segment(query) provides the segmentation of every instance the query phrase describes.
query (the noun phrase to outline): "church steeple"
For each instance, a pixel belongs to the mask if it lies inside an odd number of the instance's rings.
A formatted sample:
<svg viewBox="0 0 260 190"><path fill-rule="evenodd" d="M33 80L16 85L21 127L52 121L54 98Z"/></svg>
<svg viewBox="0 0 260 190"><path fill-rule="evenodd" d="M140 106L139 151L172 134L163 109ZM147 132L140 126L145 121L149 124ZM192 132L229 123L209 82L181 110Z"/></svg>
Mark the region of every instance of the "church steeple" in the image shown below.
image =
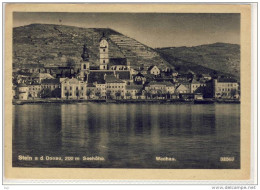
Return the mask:
<svg viewBox="0 0 260 190"><path fill-rule="evenodd" d="M109 47L108 40L105 36L104 32L103 31L103 36L101 37L99 46L100 58L100 70L106 70L108 69L109 59Z"/></svg>
<svg viewBox="0 0 260 190"><path fill-rule="evenodd" d="M81 56L84 62L85 61L89 61L89 57L88 50L86 44L84 44L83 48L83 52Z"/></svg>

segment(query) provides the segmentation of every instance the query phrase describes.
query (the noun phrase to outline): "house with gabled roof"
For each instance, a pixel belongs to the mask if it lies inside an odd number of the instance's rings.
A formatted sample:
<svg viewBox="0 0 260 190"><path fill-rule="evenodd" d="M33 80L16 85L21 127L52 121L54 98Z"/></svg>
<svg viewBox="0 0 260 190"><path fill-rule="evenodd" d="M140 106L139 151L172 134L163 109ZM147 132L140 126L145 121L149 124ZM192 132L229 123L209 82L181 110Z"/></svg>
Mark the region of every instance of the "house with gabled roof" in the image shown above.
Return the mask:
<svg viewBox="0 0 260 190"><path fill-rule="evenodd" d="M159 68L156 66L152 66L148 68L148 72L153 75L157 76L160 75L160 71L161 72Z"/></svg>
<svg viewBox="0 0 260 190"><path fill-rule="evenodd" d="M177 86L176 87L175 93L177 94L181 94L190 93L190 91L188 87L183 84L180 84Z"/></svg>

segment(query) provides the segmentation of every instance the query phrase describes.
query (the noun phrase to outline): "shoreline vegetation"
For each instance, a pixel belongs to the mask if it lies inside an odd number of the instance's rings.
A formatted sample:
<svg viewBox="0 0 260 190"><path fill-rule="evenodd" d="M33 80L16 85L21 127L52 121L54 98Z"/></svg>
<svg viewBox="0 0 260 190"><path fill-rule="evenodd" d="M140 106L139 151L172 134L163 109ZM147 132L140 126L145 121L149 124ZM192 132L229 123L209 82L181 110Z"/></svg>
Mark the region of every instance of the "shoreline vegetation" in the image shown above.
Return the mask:
<svg viewBox="0 0 260 190"><path fill-rule="evenodd" d="M24 100L20 100L14 99L12 102L13 105L34 104L46 104L50 103L65 104L89 103L112 103L123 104L138 103L155 104L153 103L162 104L205 104L224 103L231 103L240 104L240 100L224 99L212 99L196 100L192 100L166 99L122 99L118 100L112 99L65 99L44 99Z"/></svg>

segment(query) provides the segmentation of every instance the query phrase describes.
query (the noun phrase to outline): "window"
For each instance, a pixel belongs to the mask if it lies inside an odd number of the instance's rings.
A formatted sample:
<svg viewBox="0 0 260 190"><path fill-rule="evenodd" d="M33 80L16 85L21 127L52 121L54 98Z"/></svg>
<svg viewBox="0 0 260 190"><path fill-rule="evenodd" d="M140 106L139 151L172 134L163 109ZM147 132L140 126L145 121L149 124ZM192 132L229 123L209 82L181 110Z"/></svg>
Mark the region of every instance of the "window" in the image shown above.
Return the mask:
<svg viewBox="0 0 260 190"><path fill-rule="evenodd" d="M72 90L72 87L70 85L70 90Z"/></svg>
<svg viewBox="0 0 260 190"><path fill-rule="evenodd" d="M103 52L105 52L105 49L103 49Z"/></svg>
<svg viewBox="0 0 260 190"><path fill-rule="evenodd" d="M64 90L67 90L67 87L64 87Z"/></svg>
<svg viewBox="0 0 260 190"><path fill-rule="evenodd" d="M86 65L84 63L83 68L84 69L86 69Z"/></svg>
<svg viewBox="0 0 260 190"><path fill-rule="evenodd" d="M83 87L81 87L81 90L83 90Z"/></svg>
<svg viewBox="0 0 260 190"><path fill-rule="evenodd" d="M105 63L105 60L103 60L103 63Z"/></svg>

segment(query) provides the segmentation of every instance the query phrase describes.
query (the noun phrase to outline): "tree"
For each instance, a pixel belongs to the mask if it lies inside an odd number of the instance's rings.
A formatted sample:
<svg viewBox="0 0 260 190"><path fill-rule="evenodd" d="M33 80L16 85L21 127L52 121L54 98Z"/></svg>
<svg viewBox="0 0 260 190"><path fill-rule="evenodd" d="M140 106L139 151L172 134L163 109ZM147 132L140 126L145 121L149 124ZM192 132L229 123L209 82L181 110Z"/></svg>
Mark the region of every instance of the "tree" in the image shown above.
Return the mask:
<svg viewBox="0 0 260 190"><path fill-rule="evenodd" d="M151 92L149 91L145 91L146 100L148 97L151 98Z"/></svg>
<svg viewBox="0 0 260 190"><path fill-rule="evenodd" d="M32 94L30 93L29 92L28 98L32 98Z"/></svg>
<svg viewBox="0 0 260 190"><path fill-rule="evenodd" d="M86 94L88 98L89 99L92 94L92 92L89 88L86 93Z"/></svg>
<svg viewBox="0 0 260 190"><path fill-rule="evenodd" d="M95 97L96 95L99 99L101 94L101 93L102 92L98 91L95 93Z"/></svg>
<svg viewBox="0 0 260 190"><path fill-rule="evenodd" d="M110 99L111 97L111 91L107 91L106 94L106 99Z"/></svg>
<svg viewBox="0 0 260 190"><path fill-rule="evenodd" d="M192 79L193 79L193 75L190 71L187 75L187 78Z"/></svg>
<svg viewBox="0 0 260 190"><path fill-rule="evenodd" d="M162 95L162 91L161 90L157 90L156 96L157 95L159 97L163 96Z"/></svg>
<svg viewBox="0 0 260 190"><path fill-rule="evenodd" d="M73 68L75 66L75 62L72 58L68 58L66 64L67 62L67 66L71 68Z"/></svg>
<svg viewBox="0 0 260 190"><path fill-rule="evenodd" d="M116 96L119 100L120 95L121 97L121 91L120 93L119 91L115 93Z"/></svg>
<svg viewBox="0 0 260 190"><path fill-rule="evenodd" d="M76 94L78 100L80 94L78 89L76 89Z"/></svg>
<svg viewBox="0 0 260 190"><path fill-rule="evenodd" d="M136 91L136 96L138 96L139 100L141 95L142 97L142 91L138 91L137 93Z"/></svg>
<svg viewBox="0 0 260 190"><path fill-rule="evenodd" d="M166 95L166 99L170 99L171 97L171 95L169 91L168 91Z"/></svg>
<svg viewBox="0 0 260 190"><path fill-rule="evenodd" d="M200 72L197 76L197 80L199 80L203 77L201 73Z"/></svg>
<svg viewBox="0 0 260 190"><path fill-rule="evenodd" d="M235 89L231 89L231 93L230 91L231 97L233 97L237 94L237 90Z"/></svg>
<svg viewBox="0 0 260 190"><path fill-rule="evenodd" d="M61 97L61 89L59 88L57 88L53 90L51 94L52 94L52 97L59 98Z"/></svg>
<svg viewBox="0 0 260 190"><path fill-rule="evenodd" d="M69 94L68 90L67 92L65 92L66 99L68 99L69 95Z"/></svg>
<svg viewBox="0 0 260 190"><path fill-rule="evenodd" d="M218 72L215 70L214 70L211 75L212 75L212 77L213 79L217 79L218 77Z"/></svg>
<svg viewBox="0 0 260 190"><path fill-rule="evenodd" d="M75 67L75 62L72 58L68 58L66 64L67 62L67 66L70 68L69 75L73 74L72 73L72 69L76 68Z"/></svg>
<svg viewBox="0 0 260 190"><path fill-rule="evenodd" d="M125 94L128 100L128 96L131 100L131 94L132 93L128 92Z"/></svg>
<svg viewBox="0 0 260 190"><path fill-rule="evenodd" d="M52 93L50 89L49 88L45 88L41 90L40 94L41 98L50 98L52 94L50 93Z"/></svg>

